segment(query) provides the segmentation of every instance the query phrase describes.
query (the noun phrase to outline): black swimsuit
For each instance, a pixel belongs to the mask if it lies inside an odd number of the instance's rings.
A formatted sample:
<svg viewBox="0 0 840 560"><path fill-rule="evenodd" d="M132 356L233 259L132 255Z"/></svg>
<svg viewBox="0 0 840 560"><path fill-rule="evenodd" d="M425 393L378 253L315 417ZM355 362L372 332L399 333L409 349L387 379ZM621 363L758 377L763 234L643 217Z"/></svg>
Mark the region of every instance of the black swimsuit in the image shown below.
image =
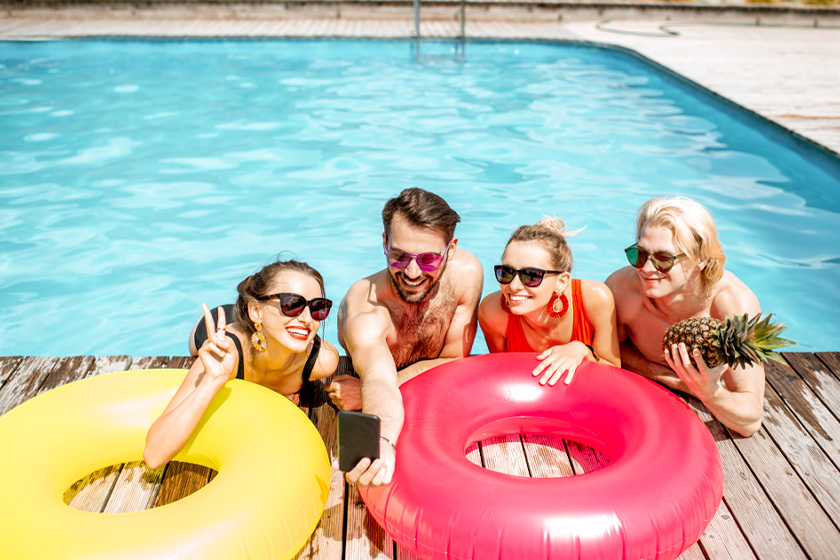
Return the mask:
<svg viewBox="0 0 840 560"><path fill-rule="evenodd" d="M311 373L315 366L321 345L321 338L316 334L313 340L313 346L303 369L302 376L303 385L306 385L310 379ZM239 354L238 369L236 378L244 380L244 362L243 351L239 340L237 336L229 332L225 331L225 335L232 339L236 347ZM302 389L293 394L299 394Z"/></svg>

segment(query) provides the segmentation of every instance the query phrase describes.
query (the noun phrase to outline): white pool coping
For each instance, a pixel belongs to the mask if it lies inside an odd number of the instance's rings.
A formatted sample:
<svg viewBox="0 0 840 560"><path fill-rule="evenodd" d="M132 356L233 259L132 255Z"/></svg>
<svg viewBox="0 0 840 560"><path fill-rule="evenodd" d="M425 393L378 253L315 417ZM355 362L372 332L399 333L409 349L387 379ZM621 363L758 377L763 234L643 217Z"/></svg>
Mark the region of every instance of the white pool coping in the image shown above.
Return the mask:
<svg viewBox="0 0 840 560"><path fill-rule="evenodd" d="M661 18L613 17L605 24L603 18L575 19L523 12L522 16L503 14L491 17L485 12L471 14L468 7L465 30L467 39L518 39L577 40L617 45L634 50L835 154L840 152L840 25L812 27L780 18L765 26L742 16L720 17L693 16L683 21L666 14ZM0 39L32 40L36 39L102 36L205 37L330 37L399 38L414 37L415 30L411 10L390 6L340 13L331 8L292 11L262 4L245 4L232 9L223 5L201 8L180 3L163 7L142 9L132 5L97 8L81 6L8 10L0 16ZM431 38L459 37L461 27L455 9L424 9L421 36Z"/></svg>

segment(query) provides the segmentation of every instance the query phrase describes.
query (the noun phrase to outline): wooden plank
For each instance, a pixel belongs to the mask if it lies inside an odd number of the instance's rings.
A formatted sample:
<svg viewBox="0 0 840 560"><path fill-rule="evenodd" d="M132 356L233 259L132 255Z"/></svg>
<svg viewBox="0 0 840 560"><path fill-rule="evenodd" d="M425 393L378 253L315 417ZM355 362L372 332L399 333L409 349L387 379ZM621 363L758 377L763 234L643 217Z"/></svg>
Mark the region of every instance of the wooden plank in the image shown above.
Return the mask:
<svg viewBox="0 0 840 560"><path fill-rule="evenodd" d="M757 558L730 511L726 503L722 501L715 515L698 542L693 548L699 545L710 560L749 560Z"/></svg>
<svg viewBox="0 0 840 560"><path fill-rule="evenodd" d="M530 476L521 437L517 434L496 436L482 440L480 447L484 466L489 470L506 474L526 477Z"/></svg>
<svg viewBox="0 0 840 560"><path fill-rule="evenodd" d="M832 558L840 548L840 533L803 482L772 439L767 430L761 430L751 437L735 439L735 444L785 521L807 554L813 558Z"/></svg>
<svg viewBox="0 0 840 560"><path fill-rule="evenodd" d="M465 458L475 465L483 467L481 453L478 442L474 442L467 447L465 451Z"/></svg>
<svg viewBox="0 0 840 560"><path fill-rule="evenodd" d="M177 461L170 461L166 466L162 482L152 507L157 507L172 503L192 494L205 486L209 481L214 470L200 465Z"/></svg>
<svg viewBox="0 0 840 560"><path fill-rule="evenodd" d="M77 481L65 492L64 501L69 506L82 511L99 513L104 509L105 504L113 489L116 478L122 467L121 465L111 465L98 470ZM118 371L124 371L130 365L130 356L104 356L95 359L92 366L87 371L85 376L90 377Z"/></svg>
<svg viewBox="0 0 840 560"><path fill-rule="evenodd" d="M818 352L814 354L821 362L827 366L834 376L840 379L840 352ZM787 356L786 352L783 356Z"/></svg>
<svg viewBox="0 0 840 560"><path fill-rule="evenodd" d="M763 560L784 560L803 559L807 557L757 478L747 463L727 430L718 422L698 399L686 396L684 400L690 405L709 428L721 454L724 472L724 502L756 555Z"/></svg>
<svg viewBox="0 0 840 560"><path fill-rule="evenodd" d="M396 560L422 560L420 557L402 547L401 545L397 544L396 555Z"/></svg>
<svg viewBox="0 0 840 560"><path fill-rule="evenodd" d="M331 469L330 488L324 512L320 521L308 543L295 558L342 558L345 527L345 505L346 485L343 473L335 469ZM331 465L337 457L336 424L336 412L324 390L325 383L319 380L312 384L311 391L305 391L301 399L301 404L309 407L309 416L325 443ZM346 368L351 367L345 357L341 357L335 376L347 373Z"/></svg>
<svg viewBox="0 0 840 560"><path fill-rule="evenodd" d="M840 380L831 373L831 369L813 354L788 352L784 354L784 358L824 404L830 410L836 415L840 412Z"/></svg>
<svg viewBox="0 0 840 560"><path fill-rule="evenodd" d="M52 369L38 389L37 394L41 394L54 388L83 378L88 374L94 363L94 357L90 356L78 356L74 357L60 358L56 366Z"/></svg>
<svg viewBox="0 0 840 560"><path fill-rule="evenodd" d="M140 511L152 508L156 501L166 465L155 469L149 469L141 459L123 464L118 474L111 493L103 509L103 513L120 513ZM136 370L166 368L170 362L169 357L135 357L128 370Z"/></svg>
<svg viewBox="0 0 840 560"><path fill-rule="evenodd" d="M8 357L0 357L0 390L8 379L12 376L19 365L23 360L23 356L12 356Z"/></svg>
<svg viewBox="0 0 840 560"><path fill-rule="evenodd" d="M169 368L170 358L165 356L161 356L159 357L135 357L130 366L130 370L154 369Z"/></svg>
<svg viewBox="0 0 840 560"><path fill-rule="evenodd" d="M699 545L696 543L688 548L684 553L679 556L679 560L707 560L707 557L702 550Z"/></svg>
<svg viewBox="0 0 840 560"><path fill-rule="evenodd" d="M821 505L831 520L840 520L840 474L837 467L813 438L808 437L808 432L791 410L787 407L772 386L768 384L765 395L765 409L764 424L766 429L801 479ZM834 424L832 431L840 433L840 424L831 417L825 421ZM781 369L786 367L779 364L768 364L767 369ZM824 442L829 445L836 442ZM821 437L820 430L816 434Z"/></svg>
<svg viewBox="0 0 840 560"><path fill-rule="evenodd" d="M181 356L177 357L172 357L168 365L169 368L180 369L189 369L197 358L192 356Z"/></svg>
<svg viewBox="0 0 840 560"><path fill-rule="evenodd" d="M167 463L153 507L157 507L169 504L192 494L205 486L217 474L215 470L204 466L178 461L172 461ZM196 358L188 356L173 357L169 360L168 367L176 369L189 369Z"/></svg>
<svg viewBox="0 0 840 560"><path fill-rule="evenodd" d="M565 442L575 475L593 471L610 464L610 459L597 450L577 442L566 440Z"/></svg>
<svg viewBox="0 0 840 560"><path fill-rule="evenodd" d="M522 440L528 467L532 477L539 478L552 478L573 476L574 472L565 443L561 438L542 435L523 435Z"/></svg>
<svg viewBox="0 0 840 560"><path fill-rule="evenodd" d="M41 385L51 371L59 362L60 358L36 357L28 357L23 359L14 373L0 390L0 416L36 395Z"/></svg>
<svg viewBox="0 0 840 560"><path fill-rule="evenodd" d="M377 523L366 507L359 493L356 485L347 484L347 524L345 554L345 560L376 560L393 559L395 555L395 549L393 540Z"/></svg>
<svg viewBox="0 0 840 560"><path fill-rule="evenodd" d="M784 415L792 411L801 426L801 430L810 435L833 462L835 466L840 467L840 421L811 388L791 367L774 362L765 365L765 370L768 386L773 388L778 395L784 402L783 406L774 400L765 400L765 412L769 418L773 418L773 412Z"/></svg>
<svg viewBox="0 0 840 560"><path fill-rule="evenodd" d="M150 470L142 461L133 461L125 464L123 468L118 475L112 491L103 510L103 513L123 513L141 511L151 508L155 502L165 466Z"/></svg>
<svg viewBox="0 0 840 560"><path fill-rule="evenodd" d="M334 470L332 474L330 493L326 510L320 524L304 552L314 547L324 550L336 551L329 555L307 556L314 558L342 558L340 549L334 549L329 541L341 543L343 533L344 549L344 559L349 560L387 559L394 558L395 546L393 541L369 513L355 485L345 483L343 474ZM332 378L326 378L321 387L315 394L312 419L324 439L332 461L337 458L336 426L336 411L322 387ZM355 375L351 361L346 357L342 356L334 376L343 375ZM343 517L344 525L340 528L338 521L339 511Z"/></svg>

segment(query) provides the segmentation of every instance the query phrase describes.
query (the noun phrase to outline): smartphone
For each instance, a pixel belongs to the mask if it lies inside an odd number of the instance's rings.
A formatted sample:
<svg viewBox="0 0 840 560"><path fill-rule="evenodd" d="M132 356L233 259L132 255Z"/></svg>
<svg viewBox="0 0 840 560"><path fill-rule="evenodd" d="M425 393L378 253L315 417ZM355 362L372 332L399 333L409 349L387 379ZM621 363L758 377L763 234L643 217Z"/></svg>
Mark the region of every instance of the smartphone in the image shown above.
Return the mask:
<svg viewBox="0 0 840 560"><path fill-rule="evenodd" d="M359 412L342 410L338 412L337 421L339 467L342 472L351 471L362 458L367 457L373 460L379 457L380 420L377 416Z"/></svg>

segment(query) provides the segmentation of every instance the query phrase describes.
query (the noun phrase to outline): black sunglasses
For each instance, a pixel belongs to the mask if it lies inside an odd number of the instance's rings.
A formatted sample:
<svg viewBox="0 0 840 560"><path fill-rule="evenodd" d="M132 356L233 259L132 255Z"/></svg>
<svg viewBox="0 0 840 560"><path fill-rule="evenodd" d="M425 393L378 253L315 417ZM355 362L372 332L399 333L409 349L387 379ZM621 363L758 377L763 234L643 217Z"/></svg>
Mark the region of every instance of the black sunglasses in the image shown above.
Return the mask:
<svg viewBox="0 0 840 560"><path fill-rule="evenodd" d="M326 319L330 311L332 305L332 301L326 298L314 298L308 301L303 296L292 293L279 293L263 296L258 298L260 301L275 300L279 302L281 311L285 316L292 317L296 317L300 315L308 305L313 319L319 321Z"/></svg>
<svg viewBox="0 0 840 560"><path fill-rule="evenodd" d="M532 267L523 268L518 270L506 265L495 265L494 270L497 281L501 284L510 284L516 275L519 275L520 280L524 286L531 287L536 287L541 284L545 275L550 274L562 274L562 271L548 270Z"/></svg>
<svg viewBox="0 0 840 560"><path fill-rule="evenodd" d="M650 253L638 247L638 244L634 244L624 250L630 264L637 269L641 269L649 258L657 271L665 273L672 269L677 259L685 256L685 254L673 255L663 251Z"/></svg>

